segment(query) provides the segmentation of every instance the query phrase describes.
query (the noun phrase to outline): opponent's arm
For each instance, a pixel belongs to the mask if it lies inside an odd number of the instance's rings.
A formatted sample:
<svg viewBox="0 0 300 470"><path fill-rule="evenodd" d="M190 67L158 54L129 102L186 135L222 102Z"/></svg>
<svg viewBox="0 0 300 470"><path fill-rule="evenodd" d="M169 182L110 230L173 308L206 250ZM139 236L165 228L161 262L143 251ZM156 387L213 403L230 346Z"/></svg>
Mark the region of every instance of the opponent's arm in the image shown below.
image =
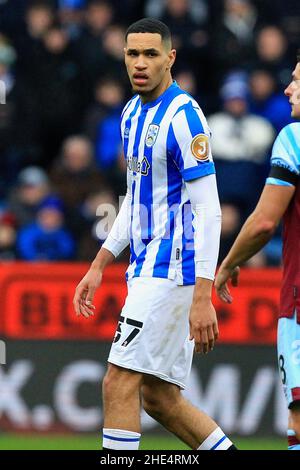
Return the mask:
<svg viewBox="0 0 300 470"><path fill-rule="evenodd" d="M232 279L232 285L237 285L238 281L239 270L238 266L250 258L262 248L271 238L279 222L286 210L294 194L295 186L287 186L266 184L256 208L246 221L241 230L231 249L221 265L218 274L216 278L215 285L218 296L224 301L228 303L232 303L232 298L227 283L228 279Z"/></svg>
<svg viewBox="0 0 300 470"><path fill-rule="evenodd" d="M190 312L190 339L195 339L195 348L196 352L202 352L206 353L213 348L214 344L218 337L218 329L216 313L211 301L212 287L215 273L219 250L219 245L221 226L221 213L218 195L215 174L196 179L186 183L188 193L192 206L194 217L194 230L196 283L194 290L193 300Z"/></svg>
<svg viewBox="0 0 300 470"><path fill-rule="evenodd" d="M129 231L130 212L131 202L131 195L128 189L118 215L108 236L92 263L90 268L78 285L76 289L73 301L75 311L78 316L81 314L87 318L95 313L93 311L95 308L92 303L96 289L98 288L101 282L104 269L109 264L128 246L130 238Z"/></svg>

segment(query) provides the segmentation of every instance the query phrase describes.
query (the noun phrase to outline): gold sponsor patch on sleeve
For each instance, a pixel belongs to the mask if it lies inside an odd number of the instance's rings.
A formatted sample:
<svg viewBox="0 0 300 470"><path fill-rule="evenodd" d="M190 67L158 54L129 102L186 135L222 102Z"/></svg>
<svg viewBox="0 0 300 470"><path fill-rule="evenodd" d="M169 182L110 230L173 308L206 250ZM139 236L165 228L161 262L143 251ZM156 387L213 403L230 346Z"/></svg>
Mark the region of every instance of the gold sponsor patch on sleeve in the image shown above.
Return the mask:
<svg viewBox="0 0 300 470"><path fill-rule="evenodd" d="M193 139L191 143L191 150L193 155L197 160L202 161L207 160L209 157L209 139L207 135L203 134L197 134Z"/></svg>

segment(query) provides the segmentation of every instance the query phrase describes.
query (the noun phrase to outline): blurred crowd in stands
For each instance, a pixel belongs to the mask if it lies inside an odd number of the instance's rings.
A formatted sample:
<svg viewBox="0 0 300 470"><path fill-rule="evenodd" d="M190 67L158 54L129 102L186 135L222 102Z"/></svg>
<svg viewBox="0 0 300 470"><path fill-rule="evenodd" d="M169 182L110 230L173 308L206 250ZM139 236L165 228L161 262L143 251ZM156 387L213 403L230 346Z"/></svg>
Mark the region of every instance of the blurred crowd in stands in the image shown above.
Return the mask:
<svg viewBox="0 0 300 470"><path fill-rule="evenodd" d="M103 0L0 0L0 80L6 85L6 104L0 104L0 260L92 260L105 238L96 228L98 222L97 209L102 202L118 206L118 197L126 192L126 167L122 155L119 128L120 113L131 92L123 60L124 34L129 24L145 16L157 17L168 24L173 36L173 43L179 54L172 73L178 84L195 97L206 115L212 132L212 145L223 212L223 220L220 261L225 255L245 219L255 205L268 173L270 152L277 133L291 121L289 104L283 93L290 79L300 41L300 0ZM250 263L255 266L281 265L280 227L273 240Z"/></svg>

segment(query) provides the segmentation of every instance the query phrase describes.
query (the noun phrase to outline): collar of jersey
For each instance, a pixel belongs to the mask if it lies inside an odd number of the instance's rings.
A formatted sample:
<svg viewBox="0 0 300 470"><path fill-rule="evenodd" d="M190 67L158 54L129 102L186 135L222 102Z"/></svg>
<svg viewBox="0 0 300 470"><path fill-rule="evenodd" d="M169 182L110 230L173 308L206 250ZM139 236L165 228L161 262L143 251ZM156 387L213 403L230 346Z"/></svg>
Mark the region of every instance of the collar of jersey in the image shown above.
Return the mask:
<svg viewBox="0 0 300 470"><path fill-rule="evenodd" d="M143 105L141 101L141 106L142 110L146 110L155 106L162 100L171 93L177 88L179 88L179 87L176 81L174 79L173 82L159 97L152 101L148 102L144 104Z"/></svg>

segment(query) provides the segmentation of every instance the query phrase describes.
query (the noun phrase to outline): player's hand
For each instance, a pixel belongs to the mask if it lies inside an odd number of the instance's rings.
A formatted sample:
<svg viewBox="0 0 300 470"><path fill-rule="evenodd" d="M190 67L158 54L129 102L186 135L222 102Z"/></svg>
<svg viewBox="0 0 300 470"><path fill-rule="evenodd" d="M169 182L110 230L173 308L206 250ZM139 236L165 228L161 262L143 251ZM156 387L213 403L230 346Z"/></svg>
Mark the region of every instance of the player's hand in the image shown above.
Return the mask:
<svg viewBox="0 0 300 470"><path fill-rule="evenodd" d="M98 288L101 282L102 278L102 272L95 268L90 268L78 285L76 289L73 301L75 311L77 316L83 315L86 319L94 315L95 306L93 304L93 300L96 289Z"/></svg>
<svg viewBox="0 0 300 470"><path fill-rule="evenodd" d="M190 340L195 339L195 351L205 354L212 350L219 335L217 318L215 309L210 299L208 300L200 300L192 303L189 317L190 329Z"/></svg>
<svg viewBox="0 0 300 470"><path fill-rule="evenodd" d="M239 279L240 268L236 267L232 269L229 269L221 265L215 280L215 287L218 297L223 301L227 303L232 303L233 299L227 284L228 280L231 280L231 283L234 287L238 285Z"/></svg>

